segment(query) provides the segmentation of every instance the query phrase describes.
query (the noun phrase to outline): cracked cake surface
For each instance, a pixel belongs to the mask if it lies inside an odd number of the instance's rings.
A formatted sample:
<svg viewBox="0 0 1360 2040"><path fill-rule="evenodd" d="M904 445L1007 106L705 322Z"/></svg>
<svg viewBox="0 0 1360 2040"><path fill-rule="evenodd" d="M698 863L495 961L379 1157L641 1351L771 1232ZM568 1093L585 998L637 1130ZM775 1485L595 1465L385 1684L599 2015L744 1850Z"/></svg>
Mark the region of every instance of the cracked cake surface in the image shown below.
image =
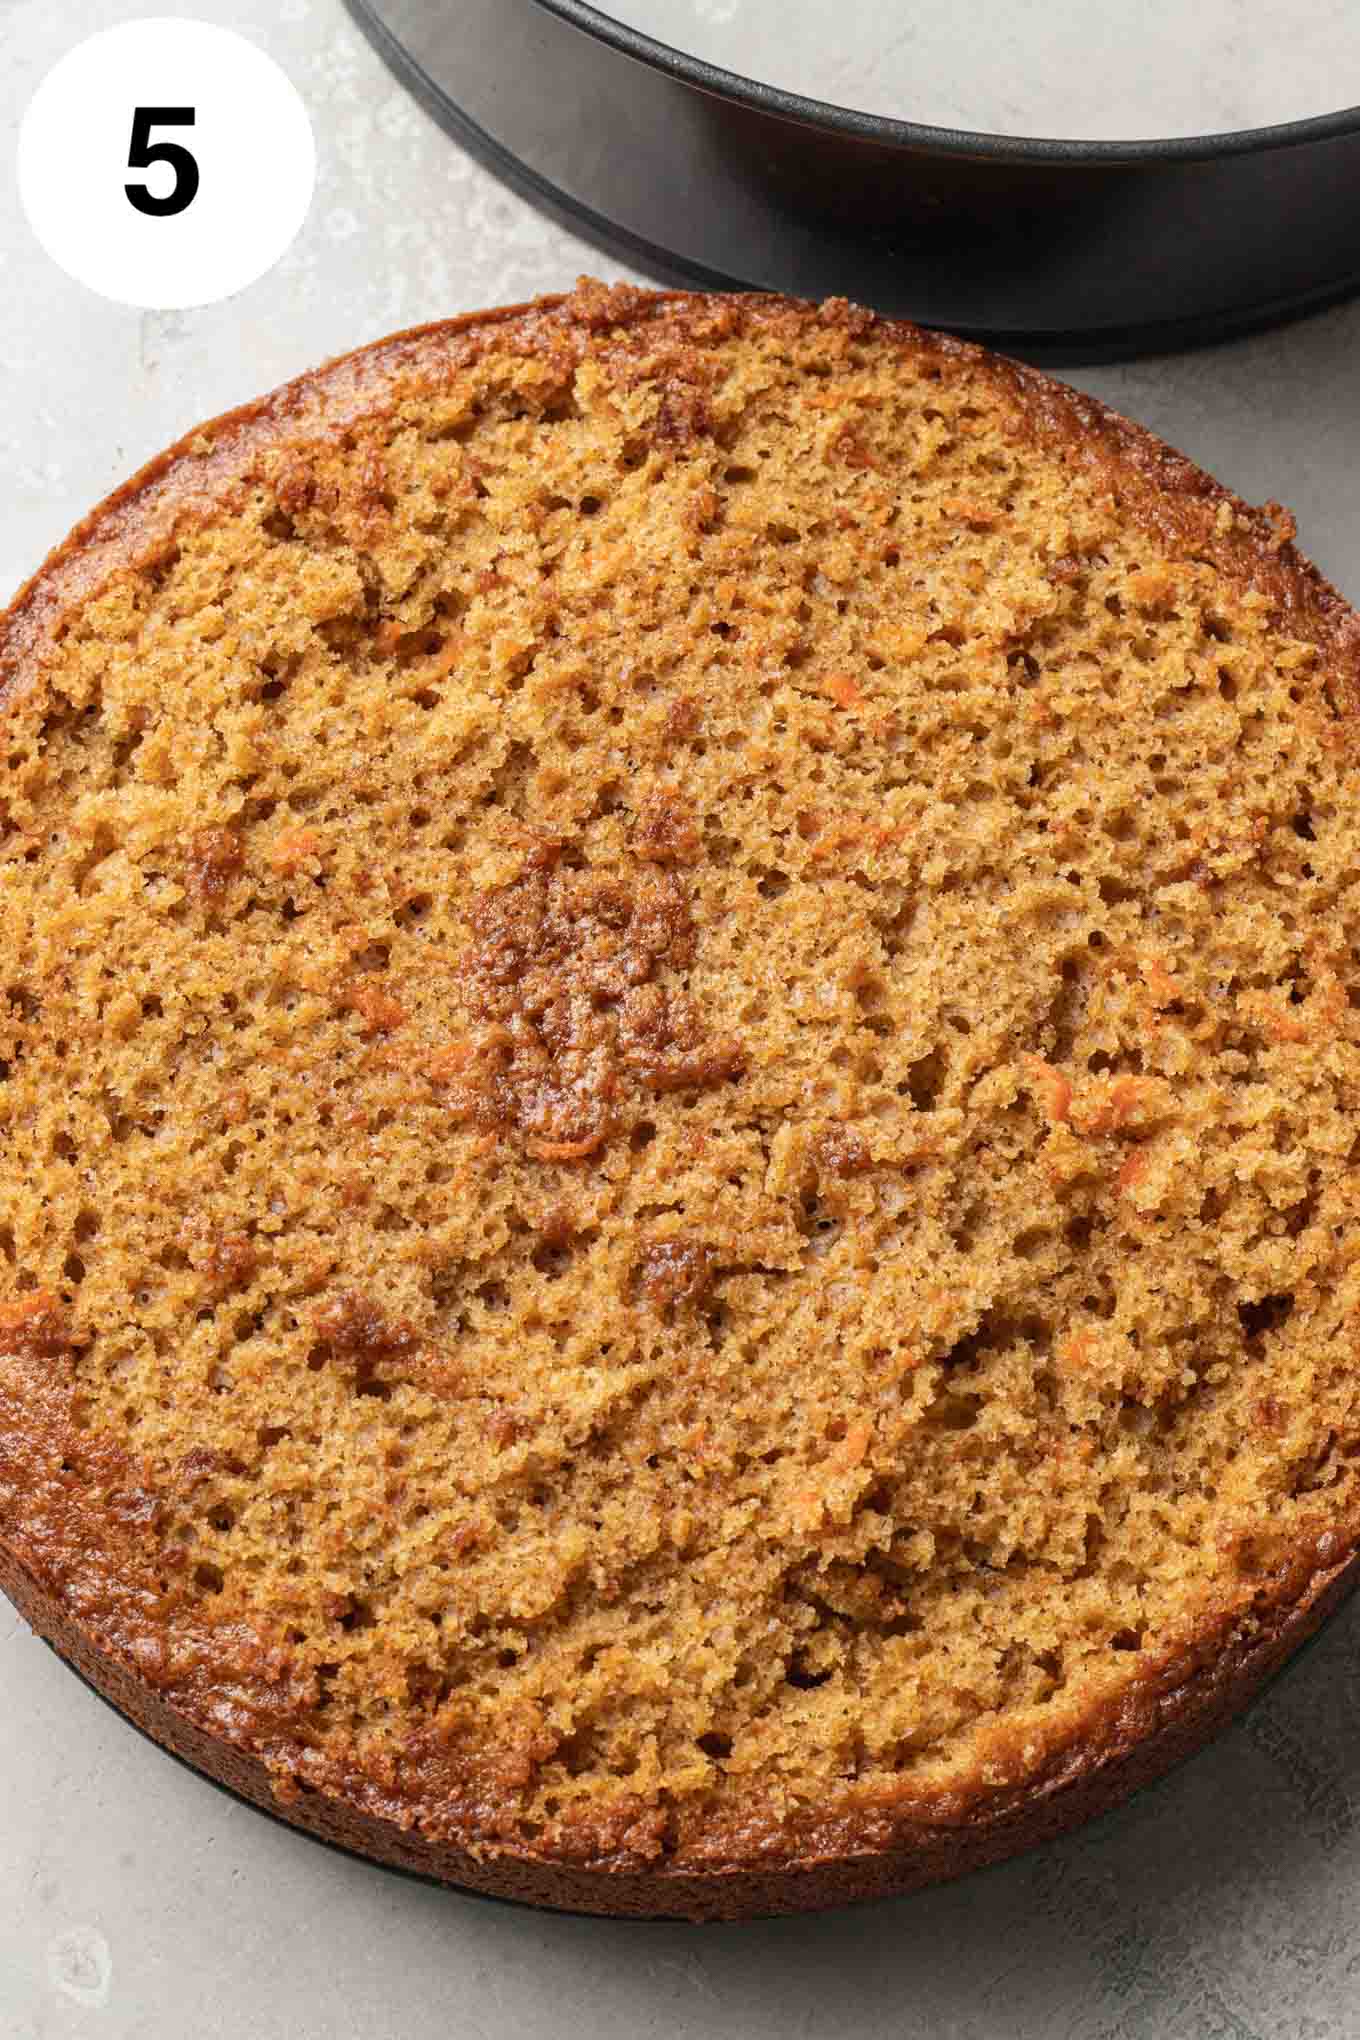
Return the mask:
<svg viewBox="0 0 1360 2040"><path fill-rule="evenodd" d="M201 430L86 520L0 623L0 1581L81 1668L164 1741L333 1839L485 1888L604 1910L742 1913L904 1888L1013 1849L1155 1774L1241 1700L1349 1583L1356 1534L1360 1016L1355 617L1295 552L1287 512L1250 510L1148 436L1035 373L852 309L581 286L570 299L400 335Z"/></svg>

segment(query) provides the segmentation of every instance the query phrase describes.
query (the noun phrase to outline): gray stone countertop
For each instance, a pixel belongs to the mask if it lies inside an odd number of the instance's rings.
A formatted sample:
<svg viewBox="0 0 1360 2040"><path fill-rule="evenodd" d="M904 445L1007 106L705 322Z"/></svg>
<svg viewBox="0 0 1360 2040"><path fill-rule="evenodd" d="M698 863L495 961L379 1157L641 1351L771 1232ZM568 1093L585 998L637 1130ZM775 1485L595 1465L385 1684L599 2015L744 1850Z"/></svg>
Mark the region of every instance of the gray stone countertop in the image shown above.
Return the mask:
<svg viewBox="0 0 1360 2040"><path fill-rule="evenodd" d="M1256 1709L1210 1751L1114 1816L1034 1856L917 1899L817 1919L714 1928L594 1922L499 1908L408 1882L330 1852L234 1802L151 1747L82 1687L0 1601L0 2040L348 2040L478 2040L482 2038L796 2040L1354 2040L1360 2029L1360 1607L1342 1615ZM0 465L0 598L6 597L84 510L174 436L335 352L423 319L562 287L584 268L611 278L627 273L526 208L466 159L399 90L333 0L196 0L192 12L247 33L277 57L306 97L317 129L321 175L309 224L281 265L238 299L196 313L142 314L95 299L55 270L27 232L8 167L0 181ZM1203 353L1077 373L1071 378L1153 427L1251 499L1279 497L1297 512L1303 544L1348 594L1360 600L1360 303L1261 337ZM0 0L0 116L8 165L21 110L48 65L83 34L154 9L125 0Z"/></svg>

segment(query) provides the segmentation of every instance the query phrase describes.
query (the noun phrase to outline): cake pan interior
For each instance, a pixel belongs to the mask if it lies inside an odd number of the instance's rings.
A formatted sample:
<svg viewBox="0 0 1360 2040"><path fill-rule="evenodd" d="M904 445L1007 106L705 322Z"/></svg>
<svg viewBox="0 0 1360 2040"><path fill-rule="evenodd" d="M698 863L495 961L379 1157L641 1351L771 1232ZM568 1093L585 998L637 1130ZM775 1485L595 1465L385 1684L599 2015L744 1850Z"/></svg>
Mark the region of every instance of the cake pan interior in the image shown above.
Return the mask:
<svg viewBox="0 0 1360 2040"><path fill-rule="evenodd" d="M1050 360L1093 359L1196 344L1299 313L1360 289L1360 106L1337 106L1360 71L1360 14L1345 0L1300 0L1315 22L1278 19L1268 42L1224 0L1187 13L1160 0L1134 11L1091 0L1054 11L1037 0L934 0L908 11L892 0L742 0L611 0L611 12L574 0L347 0L387 61L449 130L514 186L608 250L660 280L856 297L884 310ZM1153 132L1126 139L1125 120ZM1081 133L1053 133L1063 117ZM1207 132L1181 131L1201 115Z"/></svg>

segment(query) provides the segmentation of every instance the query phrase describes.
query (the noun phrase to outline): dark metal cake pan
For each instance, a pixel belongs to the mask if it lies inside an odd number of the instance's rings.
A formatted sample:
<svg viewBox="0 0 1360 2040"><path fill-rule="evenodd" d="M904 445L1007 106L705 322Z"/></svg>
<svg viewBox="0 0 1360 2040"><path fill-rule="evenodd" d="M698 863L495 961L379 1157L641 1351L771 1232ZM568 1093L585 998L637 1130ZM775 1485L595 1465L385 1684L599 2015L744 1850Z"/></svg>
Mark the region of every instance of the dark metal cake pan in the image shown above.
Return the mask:
<svg viewBox="0 0 1360 2040"><path fill-rule="evenodd" d="M611 252L665 281L860 298L879 309L1051 360L1090 360L1197 344L1297 314L1360 289L1360 107L1278 126L1183 139L1122 142L1020 139L927 126L836 107L725 71L628 28L582 0L347 0L353 14L391 66L451 132L517 189Z"/></svg>

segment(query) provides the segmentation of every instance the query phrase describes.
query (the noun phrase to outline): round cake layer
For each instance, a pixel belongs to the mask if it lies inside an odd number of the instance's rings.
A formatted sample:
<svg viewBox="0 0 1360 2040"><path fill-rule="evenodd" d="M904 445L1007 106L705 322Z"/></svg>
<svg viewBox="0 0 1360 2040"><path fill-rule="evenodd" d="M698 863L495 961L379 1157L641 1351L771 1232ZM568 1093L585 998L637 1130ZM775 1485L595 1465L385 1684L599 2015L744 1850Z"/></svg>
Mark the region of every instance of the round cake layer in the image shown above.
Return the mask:
<svg viewBox="0 0 1360 2040"><path fill-rule="evenodd" d="M582 287L572 299L383 342L186 441L80 528L0 622L6 749L0 815L0 1580L65 1650L165 1741L322 1832L439 1874L598 1909L736 1913L904 1887L1010 1850L1163 1768L1273 1665L1348 1579L1356 1524L1360 857L1353 722L1360 626L1293 551L1286 512L1253 513L1143 434L1033 373L850 309Z"/></svg>

